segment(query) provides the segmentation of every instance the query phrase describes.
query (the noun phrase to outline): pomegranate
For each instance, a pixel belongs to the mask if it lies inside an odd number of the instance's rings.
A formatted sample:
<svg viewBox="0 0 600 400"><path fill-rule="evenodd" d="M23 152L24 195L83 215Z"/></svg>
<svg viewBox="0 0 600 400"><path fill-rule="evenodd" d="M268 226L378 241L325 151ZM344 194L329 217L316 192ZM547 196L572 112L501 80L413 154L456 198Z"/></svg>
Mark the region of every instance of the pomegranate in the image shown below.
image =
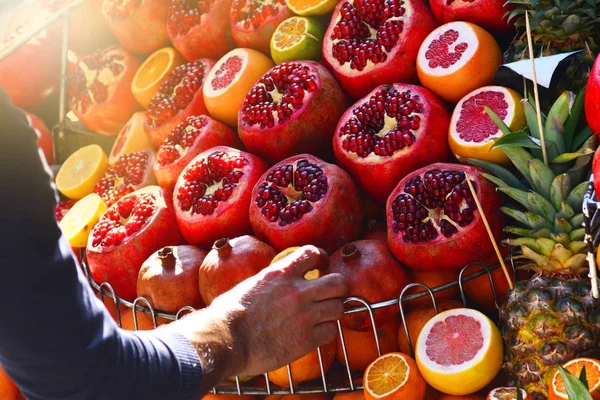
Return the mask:
<svg viewBox="0 0 600 400"><path fill-rule="evenodd" d="M152 171L152 166L156 157L151 149L147 149L141 151L124 155L116 162L114 166L109 166L105 174L96 185L94 189L94 193L98 194L105 203L109 207L122 197L146 186L155 184L155 180Z"/></svg>
<svg viewBox="0 0 600 400"><path fill-rule="evenodd" d="M69 75L69 101L70 107L82 124L94 132L109 135L117 135L121 129L130 118L140 107L130 91L131 83L136 72L141 64L139 60L128 53L121 46L114 45L97 50L76 60L76 65L72 65Z"/></svg>
<svg viewBox="0 0 600 400"><path fill-rule="evenodd" d="M67 213L73 206L77 201L75 200L68 200L58 203L54 210L55 215L55 220L59 223Z"/></svg>
<svg viewBox="0 0 600 400"><path fill-rule="evenodd" d="M131 302L136 296L136 286L139 272L142 265L149 256L160 248L167 246L177 245L182 241L178 230L173 209L167 193L158 186L149 186L121 198L104 213L90 234L87 247L87 259L92 278L97 282L107 282L111 284L117 296Z"/></svg>
<svg viewBox="0 0 600 400"><path fill-rule="evenodd" d="M175 186L173 196L178 225L184 238L191 244L207 248L216 240L223 237L234 237L250 232L249 209L253 187L261 176L268 168L267 164L261 159L251 154L228 147L218 146L205 151L196 156L182 171Z"/></svg>
<svg viewBox="0 0 600 400"><path fill-rule="evenodd" d="M408 275L394 258L385 244L377 240L360 240L346 245L331 255L328 273L340 273L345 279L348 289L348 297L358 297L371 304L392 299L398 298L402 290L409 282ZM359 312L346 315L342 318L341 322L344 327L357 331L364 331L373 328L368 312ZM394 307L385 307L374 311L374 318L377 326L381 326L393 318L399 311ZM361 304L355 303L349 305L354 307Z"/></svg>
<svg viewBox="0 0 600 400"><path fill-rule="evenodd" d="M596 59L591 70L586 89L584 102L586 119L591 130L600 138L600 56L595 58ZM600 177L595 171L594 176L596 177ZM599 193L598 190L595 192Z"/></svg>
<svg viewBox="0 0 600 400"><path fill-rule="evenodd" d="M137 295L148 299L155 308L175 315L182 307L189 306L199 309L204 306L198 287L198 273L200 266L207 255L206 251L193 246L182 245L180 246L167 246L152 254L143 264L139 272L137 283Z"/></svg>
<svg viewBox="0 0 600 400"><path fill-rule="evenodd" d="M250 207L250 220L254 231L259 239L264 240L280 251L290 247L312 244L321 247L329 253L358 238L362 221L362 216L359 192L351 177L339 167L308 154L303 154L286 159L275 165L264 174L254 188L252 195L253 202Z"/></svg>
<svg viewBox="0 0 600 400"><path fill-rule="evenodd" d="M238 47L243 47L252 48L260 51L265 54L270 55L270 42L271 38L279 24L288 18L294 15L291 10L287 7L285 0L234 0L231 9L230 17L232 37Z"/></svg>
<svg viewBox="0 0 600 400"><path fill-rule="evenodd" d="M421 44L430 32L436 28L437 24L424 0L343 0L338 3L334 11L331 22L326 32L323 47L323 61L333 72L343 89L354 98L362 97L381 84L403 83L417 81L416 58Z"/></svg>
<svg viewBox="0 0 600 400"><path fill-rule="evenodd" d="M125 49L133 53L148 55L169 43L169 39L166 30L166 25L169 0L104 0L102 6L102 13L108 23L111 30Z"/></svg>
<svg viewBox="0 0 600 400"><path fill-rule="evenodd" d="M154 173L159 186L169 190L173 189L178 178L182 171L190 162L195 157L202 152L216 146L227 146L235 148L241 148L241 143L236 132L227 126L205 115L188 117L173 130L163 144L159 147L156 160L153 167Z"/></svg>
<svg viewBox="0 0 600 400"><path fill-rule="evenodd" d="M384 223L377 222L368 227L367 231L365 233L362 237L362 240L379 240L387 246L387 229Z"/></svg>
<svg viewBox="0 0 600 400"><path fill-rule="evenodd" d="M463 21L473 23L482 27L488 30L497 31L505 31L514 29L514 21L508 21L508 14L514 9L514 5L504 0L430 0L430 5L432 12L436 19L440 24L444 24L455 21Z"/></svg>
<svg viewBox="0 0 600 400"><path fill-rule="evenodd" d="M206 305L210 305L215 298L231 289L243 281L253 276L269 265L277 253L272 247L252 236L246 235L231 239L222 238L217 240L201 265L199 271L199 283L200 293Z"/></svg>
<svg viewBox="0 0 600 400"><path fill-rule="evenodd" d="M157 95L152 99L146 114L145 127L146 133L157 148L166 140L173 129L189 116L204 114L208 114L204 101L202 91L204 80L209 71L215 64L215 60L205 59L200 59L193 62L187 63L177 67L170 73L160 85Z"/></svg>
<svg viewBox="0 0 600 400"><path fill-rule="evenodd" d="M287 157L304 152L323 155L330 153L331 140L335 127L346 107L346 99L341 89L327 69L313 61L296 61L279 64L267 71L248 93L244 100L238 115L238 129L241 140L249 151L272 161L279 161Z"/></svg>
<svg viewBox="0 0 600 400"><path fill-rule="evenodd" d="M40 118L33 114L25 111L23 111L27 117L27 121L29 125L35 132L38 138L38 146L42 151L49 166L54 163L54 148L52 135L44 122Z"/></svg>
<svg viewBox="0 0 600 400"><path fill-rule="evenodd" d="M468 263L476 261L491 263L495 258L495 253L465 178L470 178L496 240L500 242L503 225L499 194L495 191L495 186L482 176L478 168L456 164L438 163L416 170L404 178L388 198L386 209L388 232L388 241L391 251L400 262L413 269L460 270Z"/></svg>
<svg viewBox="0 0 600 400"><path fill-rule="evenodd" d="M175 48L190 62L202 57L219 58L235 47L231 34L229 16L233 0L171 0L168 13L167 32Z"/></svg>
<svg viewBox="0 0 600 400"><path fill-rule="evenodd" d="M396 84L392 86L385 85L378 87L351 107L340 120L333 141L334 154L340 166L355 178L365 193L380 203L384 203L400 179L416 169L437 162L447 161L449 154L449 147L447 138L450 116L443 102L429 90L418 86L407 84Z"/></svg>

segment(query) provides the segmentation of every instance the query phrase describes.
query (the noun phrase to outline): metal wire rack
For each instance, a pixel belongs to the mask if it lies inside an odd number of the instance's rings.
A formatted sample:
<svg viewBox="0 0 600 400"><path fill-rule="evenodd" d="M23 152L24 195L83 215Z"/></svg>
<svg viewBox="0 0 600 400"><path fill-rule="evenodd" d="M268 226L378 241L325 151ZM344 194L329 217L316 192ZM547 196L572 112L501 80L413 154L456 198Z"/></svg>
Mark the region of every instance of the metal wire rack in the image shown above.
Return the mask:
<svg viewBox="0 0 600 400"><path fill-rule="evenodd" d="M584 197L582 209L584 217L585 239L588 250L587 259L589 267L589 276L591 280L592 290L594 298L600 298L596 260L594 253L600 242L600 203L595 192L594 185L594 178L593 174L589 177L588 189Z"/></svg>

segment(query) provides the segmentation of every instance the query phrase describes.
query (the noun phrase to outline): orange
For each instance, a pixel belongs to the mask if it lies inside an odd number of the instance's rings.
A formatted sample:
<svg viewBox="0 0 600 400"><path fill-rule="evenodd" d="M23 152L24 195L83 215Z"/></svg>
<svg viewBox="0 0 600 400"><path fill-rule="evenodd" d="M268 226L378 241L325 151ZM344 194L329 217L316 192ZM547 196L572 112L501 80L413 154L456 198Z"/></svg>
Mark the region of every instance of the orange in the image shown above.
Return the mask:
<svg viewBox="0 0 600 400"><path fill-rule="evenodd" d="M324 15L334 10L337 0L286 0L286 3L288 6L295 14L303 16L311 16Z"/></svg>
<svg viewBox="0 0 600 400"><path fill-rule="evenodd" d="M412 310L405 314L405 317L407 324L412 344L412 353L409 348L403 324L401 324L398 331L398 342L401 352L411 355L415 348L417 340L422 329L427 322L436 315L435 310L432 305L424 308L419 308ZM446 300L438 303L438 311L441 312L452 309L455 309L463 307L463 303L453 300Z"/></svg>
<svg viewBox="0 0 600 400"><path fill-rule="evenodd" d="M145 113L141 111L133 114L129 121L123 126L116 139L108 159L109 165L113 166L123 155L139 151L153 147L144 130L144 125Z"/></svg>
<svg viewBox="0 0 600 400"><path fill-rule="evenodd" d="M292 377L294 386L300 383L316 379L321 377L321 372L317 348L306 355L290 364ZM332 342L321 347L321 351L324 370L326 372L330 368L334 361L336 356L336 341ZM268 373L268 377L271 382L281 387L289 387L289 381L287 367L284 366L274 371Z"/></svg>
<svg viewBox="0 0 600 400"><path fill-rule="evenodd" d="M136 330L150 330L155 329L153 322L152 316L142 311L137 311L136 314L138 329ZM124 330L135 331L132 309L128 308L123 312L121 312L121 319L122 327ZM158 326L167 324L172 321L166 320L162 318L157 318L157 322Z"/></svg>
<svg viewBox="0 0 600 400"><path fill-rule="evenodd" d="M501 387L493 389L487 396L485 400L517 400L517 387ZM521 389L520 390L522 396L522 400L530 400L530 398L527 394L525 390Z"/></svg>
<svg viewBox="0 0 600 400"><path fill-rule="evenodd" d="M432 289L458 280L458 272L451 271L412 270L412 281L416 283L421 283ZM454 300L458 298L459 294L458 286L456 286L443 291L434 293L437 302L445 300ZM431 296L428 294L420 298L409 301L402 301L406 311L407 307L431 307L432 303ZM408 295L422 292L426 289L417 287L408 291L406 295Z"/></svg>
<svg viewBox="0 0 600 400"><path fill-rule="evenodd" d="M585 358L579 358L570 361L563 365L563 367L578 379L584 366L585 367L587 380L590 394L594 400L600 399L600 395L598 392L600 389L600 361L595 359ZM568 399L563 380L557 369L550 381L549 388L549 393L548 400Z"/></svg>
<svg viewBox="0 0 600 400"><path fill-rule="evenodd" d="M464 282L463 287L470 300L479 308L488 312L497 310L490 282L487 273L470 281ZM502 304L510 288L503 271L500 267L491 272L493 282L498 302L498 306ZM479 266L474 266L465 271L464 278L479 271L483 268ZM510 265L507 265L511 278L515 279Z"/></svg>
<svg viewBox="0 0 600 400"><path fill-rule="evenodd" d="M271 395L266 397L265 400L327 400L331 399L325 394L321 393L320 394L316 394L294 395Z"/></svg>
<svg viewBox="0 0 600 400"><path fill-rule="evenodd" d="M365 396L363 391L356 391L352 392L349 392L339 393L334 396L334 400L336 399L339 400L365 400Z"/></svg>
<svg viewBox="0 0 600 400"><path fill-rule="evenodd" d="M455 103L472 91L492 83L493 76L497 68L502 62L502 53L493 36L477 25L465 22L457 21L442 25L429 34L420 47L417 59L417 72L422 85L429 89L446 101Z"/></svg>
<svg viewBox="0 0 600 400"><path fill-rule="evenodd" d="M5 400L18 400L23 399L18 388L15 384L11 379L0 366L0 399Z"/></svg>
<svg viewBox="0 0 600 400"><path fill-rule="evenodd" d="M156 51L149 56L139 68L134 77L131 84L131 90L138 103L144 108L148 108L152 99L157 93L160 85L166 76L174 69L178 66L183 64L185 60L176 50L170 47L166 47Z"/></svg>
<svg viewBox="0 0 600 400"><path fill-rule="evenodd" d="M201 398L203 399L200 400L255 400L260 397L253 396L249 395L245 395L239 396L240 395L222 394L217 394L219 395L212 394L208 394Z"/></svg>
<svg viewBox="0 0 600 400"><path fill-rule="evenodd" d="M110 297L108 295L104 295L103 302L105 307L113 319L118 325L118 318L114 300ZM127 309L124 305L120 304L119 305L119 309L121 317L123 314ZM96 297L100 299L101 297L99 293L96 293Z"/></svg>
<svg viewBox="0 0 600 400"><path fill-rule="evenodd" d="M426 383L419 371L415 360L405 354L399 353L389 353L380 357L369 366L365 372L363 380L364 394L366 399L386 399L409 400L423 400L426 392Z"/></svg>
<svg viewBox="0 0 600 400"><path fill-rule="evenodd" d="M55 182L58 189L63 195L71 199L78 200L92 193L97 183L104 175L108 167L108 160L106 155L100 146L96 144L92 144L79 149L69 156L62 165L56 177Z"/></svg>
<svg viewBox="0 0 600 400"><path fill-rule="evenodd" d="M376 345L372 328L364 332L354 331L346 328L342 328L344 335L344 341L346 345L347 354L351 370L356 371L363 371L379 356ZM377 333L382 354L398 351L398 342L397 338L399 322L399 318L394 318L378 328ZM341 338L338 334L337 341L337 359L342 365L346 366L342 345Z"/></svg>
<svg viewBox="0 0 600 400"><path fill-rule="evenodd" d="M439 398L438 400L482 400L482 398L476 395L470 395L458 396L452 395L442 394Z"/></svg>

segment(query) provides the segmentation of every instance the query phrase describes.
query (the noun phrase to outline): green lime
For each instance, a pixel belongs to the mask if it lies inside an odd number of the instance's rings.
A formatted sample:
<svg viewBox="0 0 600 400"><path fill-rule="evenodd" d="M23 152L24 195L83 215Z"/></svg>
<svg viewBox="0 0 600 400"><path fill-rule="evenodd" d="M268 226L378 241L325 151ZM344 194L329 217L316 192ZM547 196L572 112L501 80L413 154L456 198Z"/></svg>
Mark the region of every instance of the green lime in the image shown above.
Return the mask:
<svg viewBox="0 0 600 400"><path fill-rule="evenodd" d="M278 64L288 61L303 60L313 60L318 61L321 57L324 34L324 29L322 25L313 18L295 16L285 20L278 26L271 39L270 45L272 59Z"/></svg>

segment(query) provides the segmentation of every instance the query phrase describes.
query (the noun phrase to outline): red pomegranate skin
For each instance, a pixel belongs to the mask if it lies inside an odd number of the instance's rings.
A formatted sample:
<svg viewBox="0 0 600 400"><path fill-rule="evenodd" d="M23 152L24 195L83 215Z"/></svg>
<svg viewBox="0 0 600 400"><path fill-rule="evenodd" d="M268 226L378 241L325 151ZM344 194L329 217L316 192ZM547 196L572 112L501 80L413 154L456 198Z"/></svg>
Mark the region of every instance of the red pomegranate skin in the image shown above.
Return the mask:
<svg viewBox="0 0 600 400"><path fill-rule="evenodd" d="M133 301L136 297L136 289L139 271L145 260L153 253L162 247L178 245L182 242L181 237L176 223L174 211L168 193L158 186L148 186L122 198L105 212L89 236L86 255L92 278L98 283L107 282L111 284L117 296L128 301ZM129 198L147 195L153 196L156 201L151 215L139 230L125 237L119 245L104 245L96 240L97 234L104 227L103 223L108 221L110 213L119 213L119 205L125 203Z"/></svg>
<svg viewBox="0 0 600 400"><path fill-rule="evenodd" d="M474 167L456 164L444 163L436 163L418 170L408 175L400 182L387 201L386 212L388 235L388 245L393 254L403 265L416 270L460 270L469 263L479 261L491 266L496 260L496 255L480 215L472 198L466 207L473 210L473 220L463 228L458 229L451 237L447 238L437 228L437 237L430 240L415 242L404 240L404 232L394 232L395 224L393 206L398 196L404 193L404 189L407 182L432 170L463 172L471 180L497 243L500 243L504 226L503 216L500 210L501 202L495 186L481 175L481 170ZM434 209L432 220L437 224L441 224L439 209ZM461 190L471 196L468 187L465 183Z"/></svg>
<svg viewBox="0 0 600 400"><path fill-rule="evenodd" d="M137 283L137 296L146 298L157 309L168 313L175 314L186 305L198 309L205 307L198 288L198 275L199 269L207 254L205 250L189 245L181 245L179 246L168 246L152 254L143 264L139 272Z"/></svg>
<svg viewBox="0 0 600 400"><path fill-rule="evenodd" d="M424 0L394 0L380 4L390 7L392 4L403 7L405 11L402 19L403 27L396 44L387 52L385 47L378 47L387 53L385 61L367 66L361 71L352 68L347 60L343 65L334 56L334 44L333 34L337 33L336 26L342 17L342 9L348 9L349 3L354 10L352 5L357 0L345 0L339 2L334 10L330 24L325 34L323 48L323 62L330 69L345 92L355 99L359 99L381 84L408 83L417 81L416 61L419 49L423 41L438 25ZM374 13L368 12L370 19L374 14L383 16L383 10L378 10ZM366 5L372 4L372 0L366 0Z"/></svg>
<svg viewBox="0 0 600 400"><path fill-rule="evenodd" d="M419 168L437 162L447 161L450 153L447 137L450 120L450 115L443 102L434 94L425 88L408 84L395 84L392 86L384 85L377 88L349 108L339 122L333 140L334 155L340 166L352 175L364 192L378 203L382 204L386 202L389 195L400 180L409 173ZM364 103L369 110L376 110L375 105L369 108L368 104L378 97L383 91L390 93L411 93L412 97L409 101L422 106L422 111L412 111L412 115L421 118L416 130L408 126L405 131L399 128L394 130L398 135L407 132L411 136L410 141L391 139L392 143L400 143L405 147L395 150L390 154L377 155L373 149L366 157L359 156L358 151L351 151L345 148L345 141L349 141L354 135L348 133L350 128L349 120L359 121L363 124L374 119L380 121L375 117L365 115L358 119L356 113ZM402 123L387 112L381 116L381 124L386 117L392 121L396 119L394 129ZM380 143L384 143L383 137ZM397 118L402 117L399 113ZM388 138L392 136L385 134Z"/></svg>
<svg viewBox="0 0 600 400"><path fill-rule="evenodd" d="M250 152L268 160L272 162L276 162L297 154L308 153L327 157L331 152L331 141L335 128L347 105L347 101L345 96L335 79L325 67L313 61L295 61L280 64L267 71L248 93L238 114L238 133L243 143ZM264 86L277 71L289 71L283 75L288 76L306 67L316 83L313 92L304 87L304 97L300 108L293 108L294 112L289 120L280 123L277 117L272 127L262 125L258 122L250 122L246 116L250 113L250 107L263 107L266 102L253 106L250 99L257 89Z"/></svg>
<svg viewBox="0 0 600 400"><path fill-rule="evenodd" d="M212 249L207 255L199 269L199 289L205 304L210 305L215 298L231 289L243 281L253 276L268 266L277 253L272 247L253 236L246 235L231 239L220 239L215 242Z"/></svg>
<svg viewBox="0 0 600 400"><path fill-rule="evenodd" d="M433 14L439 24L444 24L456 21L463 21L472 23L480 26L485 29L495 31L505 31L514 29L514 23L509 23L507 16L504 15L509 13L514 9L514 5L508 3L504 0L430 0L430 6Z"/></svg>
<svg viewBox="0 0 600 400"><path fill-rule="evenodd" d="M587 84L585 93L584 104L586 119L589 126L593 133L595 133L598 138L600 138L600 56L598 56L593 65ZM595 171L594 176L600 177Z"/></svg>
<svg viewBox="0 0 600 400"><path fill-rule="evenodd" d="M135 112L141 109L131 91L131 83L137 70L140 66L141 62L118 45L113 45L78 58L77 65L71 67L71 71L69 75L69 101L70 107L83 125L93 132L108 135L115 136ZM84 72L88 69L93 70L92 81L88 81Z"/></svg>
<svg viewBox="0 0 600 400"><path fill-rule="evenodd" d="M408 276L402 267L394 258L385 244L377 240L360 240L346 245L331 255L328 273L339 273L344 277L348 288L347 297L359 297L370 304L398 298L401 292L410 281ZM342 326L357 331L365 331L373 328L368 312L360 312L346 315L341 320ZM383 325L395 316L399 311L394 307L385 307L374 311L373 315L377 326ZM348 308L363 305L358 302L347 303Z"/></svg>
<svg viewBox="0 0 600 400"><path fill-rule="evenodd" d="M252 195L252 202L250 206L250 222L257 237L273 246L276 250L281 251L290 247L306 245L314 245L321 248L330 253L359 237L362 221L362 215L359 190L349 174L334 164L330 164L314 156L307 154L301 154L284 160L276 164L263 175L255 186ZM307 200L307 195L296 189L290 184L284 187L277 185L267 179L278 170L285 165L292 165L296 170L299 162L305 160L322 170L327 179L327 192L317 201L311 202L312 210L304 214L296 221L282 225L281 218L272 223L263 213L262 209L267 206L259 206L264 188L275 189L280 192L277 196L285 195L292 199ZM293 205L291 200L288 205Z"/></svg>
<svg viewBox="0 0 600 400"><path fill-rule="evenodd" d="M159 88L159 92L152 100L150 106L146 112L146 119L144 123L145 132L153 144L158 147L165 141L176 126L190 116L205 115L209 114L204 102L204 98L202 92L202 87L206 76L215 63L212 59L203 58L197 60L193 63L188 63L174 69L169 76L161 84ZM180 95L174 94L174 87L181 84L182 80L177 80L176 77L180 71L188 70L187 75L197 76L198 72L191 72L192 65L203 71L203 75L197 86L194 84L195 91L191 99L184 108L177 108L175 113L160 123L153 122L153 117L165 103L172 104L171 98L177 99Z"/></svg>
<svg viewBox="0 0 600 400"><path fill-rule="evenodd" d="M29 125L35 132L38 138L38 147L42 150L48 164L53 166L54 160L54 149L52 135L49 130L45 123L38 117L31 113L24 111L28 121Z"/></svg>
<svg viewBox="0 0 600 400"><path fill-rule="evenodd" d="M135 2L128 2L124 7L131 8L125 11L119 8L122 2L121 0L104 0L102 6L102 15L106 20L112 32L126 50L133 53L147 55L165 46L170 42L166 30L166 24L169 5L169 0L141 0L136 8Z"/></svg>
<svg viewBox="0 0 600 400"><path fill-rule="evenodd" d="M234 0L231 9L230 15L232 36L234 41L238 47L248 48L252 48L270 56L270 40L279 24L294 15L292 11L288 8L284 0L275 0L269 3L256 0ZM257 19L256 27L248 15L239 10L247 8L250 3L261 8L254 9L253 15L261 15ZM272 13L266 16L262 12L266 6L274 8Z"/></svg>
<svg viewBox="0 0 600 400"><path fill-rule="evenodd" d="M235 237L251 232L249 209L252 197L252 189L263 173L268 169L268 165L260 158L246 152L224 146L219 146L206 150L195 157L181 173L173 191L173 199L175 206L176 217L181 233L188 243L205 248L209 248L218 239L225 237ZM186 179L187 172L194 168L197 162L204 162L208 165L213 154L223 153L230 157L240 157L248 163L242 168L237 168L231 173L242 170L243 174L239 179L230 196L226 200L218 201L212 213L205 214L192 212L194 206L199 205L201 201L191 204L190 208L186 210L182 203L181 199L189 199L190 195L185 193L189 186ZM222 187L224 179L218 182L211 181L211 185L218 185ZM231 181L230 174L227 174L226 180ZM200 200L208 200L207 196L202 196ZM211 174L215 174L214 169Z"/></svg>
<svg viewBox="0 0 600 400"><path fill-rule="evenodd" d="M199 11L197 19L190 17L186 12L182 18L189 18L190 22L183 22L175 17L175 13L182 10L180 3L185 3L185 0L172 0L167 21L167 33L174 47L190 62L200 58L219 58L235 47L231 34L229 16L233 0L212 0L200 3L203 7ZM194 10L199 8L191 2L187 2Z"/></svg>

